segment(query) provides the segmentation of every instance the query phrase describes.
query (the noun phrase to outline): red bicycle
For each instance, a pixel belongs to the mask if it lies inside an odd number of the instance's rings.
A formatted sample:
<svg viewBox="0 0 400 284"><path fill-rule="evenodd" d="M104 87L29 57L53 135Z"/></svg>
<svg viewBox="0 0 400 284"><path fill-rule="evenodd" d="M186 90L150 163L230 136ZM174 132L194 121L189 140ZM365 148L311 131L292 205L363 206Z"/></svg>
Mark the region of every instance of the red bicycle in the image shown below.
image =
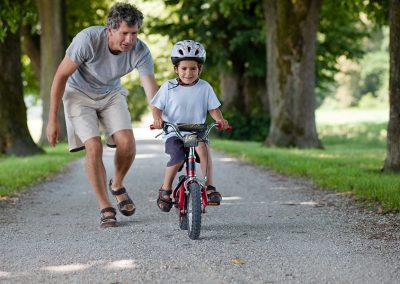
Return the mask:
<svg viewBox="0 0 400 284"><path fill-rule="evenodd" d="M199 238L201 229L201 215L206 212L206 207L208 202L205 183L207 179L207 175L201 180L196 174L196 159L195 148L199 142L205 142L211 130L215 127L219 130L220 126L218 123L213 123L209 125L201 124L173 124L166 122L164 122L163 132L156 136L157 137L163 133L167 134L174 131L178 137L182 140L187 151L185 162L186 174L180 176L177 184L173 191L173 204L179 216L179 225L180 229L188 231L189 238L194 240ZM189 132L189 134L183 135L181 131ZM150 125L150 129L155 129L154 125ZM225 130L232 130L231 125Z"/></svg>

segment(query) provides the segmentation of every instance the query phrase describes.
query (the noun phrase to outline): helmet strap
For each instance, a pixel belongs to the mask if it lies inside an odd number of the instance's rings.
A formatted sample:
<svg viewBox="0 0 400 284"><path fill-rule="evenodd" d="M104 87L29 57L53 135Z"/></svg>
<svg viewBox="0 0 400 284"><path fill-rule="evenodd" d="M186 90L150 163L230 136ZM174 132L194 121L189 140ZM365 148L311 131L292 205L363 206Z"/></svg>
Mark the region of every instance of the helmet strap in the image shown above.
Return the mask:
<svg viewBox="0 0 400 284"><path fill-rule="evenodd" d="M199 80L199 78L197 78L194 82L190 84L186 84L182 82L180 78L178 76L177 80L179 85L184 86L191 86L196 84Z"/></svg>

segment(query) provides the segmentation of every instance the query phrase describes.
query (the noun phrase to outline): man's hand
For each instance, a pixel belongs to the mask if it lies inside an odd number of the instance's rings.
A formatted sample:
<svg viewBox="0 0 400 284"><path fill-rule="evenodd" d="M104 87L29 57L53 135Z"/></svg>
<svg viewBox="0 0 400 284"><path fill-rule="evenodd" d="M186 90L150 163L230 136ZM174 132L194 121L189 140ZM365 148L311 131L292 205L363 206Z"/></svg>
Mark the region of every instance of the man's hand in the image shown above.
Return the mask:
<svg viewBox="0 0 400 284"><path fill-rule="evenodd" d="M60 130L60 126L58 121L49 121L46 131L49 144L53 146L53 147L59 142Z"/></svg>

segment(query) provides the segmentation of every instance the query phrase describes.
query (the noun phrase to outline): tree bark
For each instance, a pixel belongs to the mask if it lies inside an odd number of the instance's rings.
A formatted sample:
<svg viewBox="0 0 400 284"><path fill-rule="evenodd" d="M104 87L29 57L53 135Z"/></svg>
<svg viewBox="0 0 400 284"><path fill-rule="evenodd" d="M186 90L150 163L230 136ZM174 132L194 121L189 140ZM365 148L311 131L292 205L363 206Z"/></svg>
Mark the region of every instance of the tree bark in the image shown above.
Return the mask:
<svg viewBox="0 0 400 284"><path fill-rule="evenodd" d="M0 67L2 71L0 74L0 153L3 154L22 156L35 154L43 152L34 142L28 130L26 108L23 97L23 90L21 72L21 49L20 30L14 34L8 32L4 41L0 44Z"/></svg>
<svg viewBox="0 0 400 284"><path fill-rule="evenodd" d="M315 116L316 103L315 98L315 69L316 37L321 0L301 0L297 1L285 0L264 0L264 7L267 29L267 84L271 117L271 127L265 143L270 146L308 148L322 148L316 129Z"/></svg>
<svg viewBox="0 0 400 284"><path fill-rule="evenodd" d="M225 72L220 74L220 86L223 102L223 111L235 110L247 115L250 115L254 113L269 113L269 102L264 98L267 98L266 93L265 79L257 77L249 77L242 74L232 72L230 73Z"/></svg>
<svg viewBox="0 0 400 284"><path fill-rule="evenodd" d="M41 61L40 92L43 106L42 119L43 123L42 127L42 131L39 143L42 144L47 142L46 133L46 129L48 121L48 116L50 100L50 94L53 78L56 71L65 54L65 40L66 36L65 21L65 5L64 0L54 0L50 1L46 0L36 0L41 26L41 40L40 55ZM67 137L66 132L65 120L62 106L61 104L58 116L61 127L61 137L63 141Z"/></svg>
<svg viewBox="0 0 400 284"><path fill-rule="evenodd" d="M243 95L245 108L245 112L250 115L253 113L262 114L269 116L269 105L266 87L266 82L265 77L247 76L242 80L244 80Z"/></svg>
<svg viewBox="0 0 400 284"><path fill-rule="evenodd" d="M240 92L240 88L239 83L240 79L238 75L232 72L222 72L220 76L220 86L223 103L223 110L231 110L236 109L239 107L241 107L239 102Z"/></svg>
<svg viewBox="0 0 400 284"><path fill-rule="evenodd" d="M389 95L390 113L387 134L388 132L387 141L387 155L384 164L384 171L391 171L400 172L400 0L391 0L390 3L389 22L390 28L390 45L389 49L390 59Z"/></svg>
<svg viewBox="0 0 400 284"><path fill-rule="evenodd" d="M21 34L22 32L23 46L23 51L26 53L30 60L32 64L37 80L40 81L40 69L41 71L40 62L40 37L37 35L33 36L30 32L30 27L28 26L24 26L26 27L22 27Z"/></svg>

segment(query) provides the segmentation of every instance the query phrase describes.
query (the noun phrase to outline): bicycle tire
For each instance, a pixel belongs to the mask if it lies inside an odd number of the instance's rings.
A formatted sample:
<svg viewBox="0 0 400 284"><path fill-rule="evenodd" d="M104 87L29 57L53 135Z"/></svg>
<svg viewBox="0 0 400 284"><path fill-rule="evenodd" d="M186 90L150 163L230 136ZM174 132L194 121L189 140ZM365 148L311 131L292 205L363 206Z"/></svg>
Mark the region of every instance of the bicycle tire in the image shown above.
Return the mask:
<svg viewBox="0 0 400 284"><path fill-rule="evenodd" d="M189 195L187 199L187 213L188 235L190 239L194 240L199 238L201 229L201 219L202 209L201 190L200 185L196 183L191 183L189 186Z"/></svg>

